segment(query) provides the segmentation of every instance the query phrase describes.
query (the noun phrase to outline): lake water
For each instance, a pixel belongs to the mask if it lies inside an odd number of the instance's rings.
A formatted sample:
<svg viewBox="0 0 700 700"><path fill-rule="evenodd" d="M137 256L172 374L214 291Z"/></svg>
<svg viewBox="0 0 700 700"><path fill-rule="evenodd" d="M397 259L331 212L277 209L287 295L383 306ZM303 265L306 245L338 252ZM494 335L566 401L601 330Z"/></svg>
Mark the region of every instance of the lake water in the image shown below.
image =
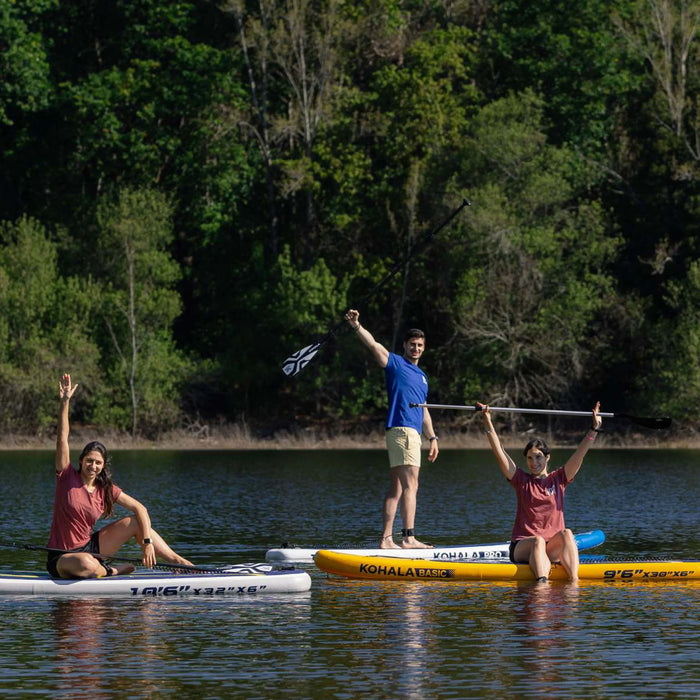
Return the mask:
<svg viewBox="0 0 700 700"><path fill-rule="evenodd" d="M307 593L214 599L57 599L33 597L0 597L0 697L82 698L141 697L218 698L554 698L700 698L700 585L691 582L570 584L416 582L381 583L330 579L309 565L313 588ZM381 500L389 478L384 451L313 451L238 451L116 452L112 463L116 484L148 506L155 528L182 554L201 565L263 561L266 549L290 542L300 545L375 545L380 533ZM601 528L608 538L595 554L696 559L700 557L700 451L598 450L590 452L575 482L567 490L567 525L577 532ZM508 541L515 510L515 496L487 451L443 450L436 464L423 467L416 523L418 537L442 545ZM45 545L54 497L51 452L1 452L0 457L0 540ZM45 554L0 547L0 569L43 569ZM554 451L552 463L559 467L571 451ZM121 553L138 557L139 549L129 545Z"/></svg>

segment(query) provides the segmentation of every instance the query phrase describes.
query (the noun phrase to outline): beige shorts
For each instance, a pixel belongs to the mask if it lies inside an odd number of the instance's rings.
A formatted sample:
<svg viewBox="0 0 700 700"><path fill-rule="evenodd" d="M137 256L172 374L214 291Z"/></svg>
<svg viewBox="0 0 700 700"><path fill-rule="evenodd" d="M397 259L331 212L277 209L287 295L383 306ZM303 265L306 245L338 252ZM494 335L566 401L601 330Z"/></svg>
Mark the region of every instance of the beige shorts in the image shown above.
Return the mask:
<svg viewBox="0 0 700 700"><path fill-rule="evenodd" d="M391 468L404 465L421 467L421 436L415 429L406 427L393 427L386 431L385 439Z"/></svg>

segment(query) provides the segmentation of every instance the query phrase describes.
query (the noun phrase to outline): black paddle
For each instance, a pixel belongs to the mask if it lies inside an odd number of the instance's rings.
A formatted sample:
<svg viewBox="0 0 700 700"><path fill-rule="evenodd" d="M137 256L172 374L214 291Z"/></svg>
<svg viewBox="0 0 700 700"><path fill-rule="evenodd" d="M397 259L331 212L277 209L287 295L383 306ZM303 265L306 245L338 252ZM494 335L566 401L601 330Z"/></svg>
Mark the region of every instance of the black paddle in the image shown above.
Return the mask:
<svg viewBox="0 0 700 700"><path fill-rule="evenodd" d="M156 563L152 568L171 570L183 570L204 573L225 573L226 569L211 567L200 567L196 566L164 562L162 563ZM39 551L66 553L76 553L66 550L52 548L26 543L18 543L0 540L0 546L12 548ZM142 559L114 556L110 556L92 552L89 554L102 561L119 561L143 566Z"/></svg>
<svg viewBox="0 0 700 700"><path fill-rule="evenodd" d="M624 418L640 426L653 429L666 429L670 427L671 423L671 417L643 417L622 413L599 412L598 415L605 418ZM493 412L505 412L529 414L561 415L566 416L591 416L592 411L578 411L543 409L535 409L489 406L489 410ZM476 412L481 410L479 406L461 405L429 404L424 404L410 403L410 407L417 407L433 409L467 410Z"/></svg>
<svg viewBox="0 0 700 700"><path fill-rule="evenodd" d="M465 197L462 202L439 226L422 237L410 250L406 258L395 265L375 287L367 293L360 303L360 307L389 281L397 272L403 268L410 259L427 247L434 237L457 216L464 207L471 206L471 202ZM288 376L295 376L313 359L322 346L346 324L345 319L329 329L327 333L315 342L299 350L284 360L282 367L283 372Z"/></svg>

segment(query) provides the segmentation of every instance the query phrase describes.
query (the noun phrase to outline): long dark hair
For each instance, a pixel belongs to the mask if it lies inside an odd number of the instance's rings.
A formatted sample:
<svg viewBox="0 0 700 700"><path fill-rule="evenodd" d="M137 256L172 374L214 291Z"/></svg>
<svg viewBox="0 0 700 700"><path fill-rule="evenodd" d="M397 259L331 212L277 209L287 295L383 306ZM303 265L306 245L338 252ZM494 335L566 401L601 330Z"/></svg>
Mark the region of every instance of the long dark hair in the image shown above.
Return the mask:
<svg viewBox="0 0 700 700"><path fill-rule="evenodd" d="M546 443L543 439L538 438L534 438L527 444L524 450L523 455L527 456L528 451L534 447L538 449L546 456L550 455L550 451Z"/></svg>
<svg viewBox="0 0 700 700"><path fill-rule="evenodd" d="M114 502L112 488L113 484L111 472L109 468L111 460L106 448L100 441L93 441L86 444L81 453L79 459L80 468L82 471L82 459L89 453L95 451L99 453L103 458L104 462L103 468L96 478L97 485L102 488L104 495L104 516L108 517L113 514L113 506Z"/></svg>

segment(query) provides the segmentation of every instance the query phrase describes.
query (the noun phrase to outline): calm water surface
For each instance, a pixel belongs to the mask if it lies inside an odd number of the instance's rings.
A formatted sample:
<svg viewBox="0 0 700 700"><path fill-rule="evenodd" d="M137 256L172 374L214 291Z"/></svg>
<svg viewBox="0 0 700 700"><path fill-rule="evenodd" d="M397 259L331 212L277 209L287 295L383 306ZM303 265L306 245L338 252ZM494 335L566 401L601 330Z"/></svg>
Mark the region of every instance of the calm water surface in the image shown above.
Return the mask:
<svg viewBox="0 0 700 700"><path fill-rule="evenodd" d="M473 582L379 583L330 579L308 566L314 583L309 593L240 598L183 600L69 599L0 597L0 697L82 698L137 697L265 698L288 697L331 698L496 698L700 698L699 585L694 583L530 584ZM381 502L388 477L384 454L380 451L234 452L117 452L113 466L116 483L148 506L155 527L181 553L198 563L217 564L264 560L265 550L289 542L304 545L374 545L379 535ZM601 528L608 538L596 554L700 559L700 451L594 450L567 493L567 524L577 532ZM516 498L486 451L442 451L438 463L424 467L418 505L417 535L436 544L503 542L509 538ZM48 534L53 494L52 454L43 452L0 452L0 539L44 545ZM43 553L0 547L0 569L43 569ZM569 452L554 452L553 464L562 464ZM127 557L139 555L134 546L122 550Z"/></svg>

